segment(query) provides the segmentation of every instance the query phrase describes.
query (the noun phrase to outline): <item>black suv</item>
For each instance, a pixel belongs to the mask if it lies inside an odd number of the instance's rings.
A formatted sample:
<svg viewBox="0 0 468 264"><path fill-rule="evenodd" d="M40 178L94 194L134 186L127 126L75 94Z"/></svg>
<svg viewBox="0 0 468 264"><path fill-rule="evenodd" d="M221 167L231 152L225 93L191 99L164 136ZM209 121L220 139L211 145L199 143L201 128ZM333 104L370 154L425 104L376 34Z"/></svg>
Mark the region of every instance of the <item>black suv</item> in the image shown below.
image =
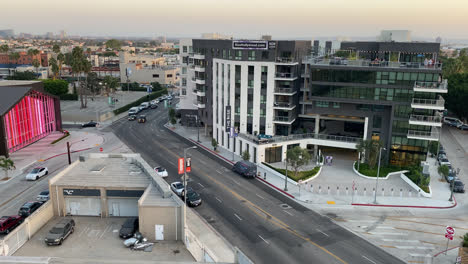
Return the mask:
<svg viewBox="0 0 468 264"><path fill-rule="evenodd" d="M31 202L26 202L19 210L18 214L23 217L27 217L33 213L43 204L42 202L34 201L29 201Z"/></svg>
<svg viewBox="0 0 468 264"><path fill-rule="evenodd" d="M238 173L244 176L244 177L248 177L255 178L257 173L257 167L255 164L248 161L237 161L239 162L235 163L232 169L233 171Z"/></svg>
<svg viewBox="0 0 468 264"><path fill-rule="evenodd" d="M452 184L454 184L453 189L454 192L464 193L465 192L464 188L464 184L463 182L459 180L455 180Z"/></svg>
<svg viewBox="0 0 468 264"><path fill-rule="evenodd" d="M186 200L188 205L191 206L195 207L201 205L202 201L200 195L193 190L194 189L187 188Z"/></svg>
<svg viewBox="0 0 468 264"><path fill-rule="evenodd" d="M123 224L119 232L119 237L126 239L127 238L132 237L139 228L139 219L137 218L129 218L131 219L127 219Z"/></svg>
<svg viewBox="0 0 468 264"><path fill-rule="evenodd" d="M69 218L65 218L61 220L49 231L45 238L45 243L48 245L61 245L66 238L72 233L74 232L75 223L73 219Z"/></svg>

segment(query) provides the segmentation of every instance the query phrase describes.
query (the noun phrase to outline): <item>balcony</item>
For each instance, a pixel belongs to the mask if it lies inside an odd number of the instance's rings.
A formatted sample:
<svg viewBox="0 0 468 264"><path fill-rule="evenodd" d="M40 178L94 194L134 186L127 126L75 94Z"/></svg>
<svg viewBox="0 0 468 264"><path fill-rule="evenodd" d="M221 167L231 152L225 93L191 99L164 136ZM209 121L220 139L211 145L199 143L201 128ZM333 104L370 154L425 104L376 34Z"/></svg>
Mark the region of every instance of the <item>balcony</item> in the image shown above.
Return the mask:
<svg viewBox="0 0 468 264"><path fill-rule="evenodd" d="M294 122L296 118L291 116L287 117L288 116L275 116L273 122L279 124L285 124L289 125L293 123Z"/></svg>
<svg viewBox="0 0 468 264"><path fill-rule="evenodd" d="M419 125L428 126L441 127L442 125L442 117L440 116L436 116L416 115L411 115L409 120L409 124L412 125Z"/></svg>
<svg viewBox="0 0 468 264"><path fill-rule="evenodd" d="M203 60L205 59L205 55L200 53L194 53L193 55L193 59L198 59Z"/></svg>
<svg viewBox="0 0 468 264"><path fill-rule="evenodd" d="M287 95L291 96L297 93L298 92L294 89L292 88L285 88L277 87L276 89L275 87L274 94L279 95Z"/></svg>
<svg viewBox="0 0 468 264"><path fill-rule="evenodd" d="M436 100L428 99L421 99L413 98L411 105L412 108L419 109L441 110L442 110L446 109L444 107L445 101L442 97L438 97L440 98Z"/></svg>
<svg viewBox="0 0 468 264"><path fill-rule="evenodd" d="M247 139L257 144L265 144L278 143L290 141L295 140L310 139L323 140L339 142L344 143L356 144L360 142L363 138L354 137L340 136L324 134L307 133L305 134L295 134L287 136L274 136L268 139L259 139L255 136L242 133L239 133L239 136L245 139Z"/></svg>
<svg viewBox="0 0 468 264"><path fill-rule="evenodd" d="M277 72L275 76L276 81L277 80L281 80L292 81L296 79L297 79L297 78L296 74L292 73L285 73Z"/></svg>
<svg viewBox="0 0 468 264"><path fill-rule="evenodd" d="M273 109L282 110L292 110L297 107L296 106L296 105L291 103L285 102L275 102L273 108Z"/></svg>
<svg viewBox="0 0 468 264"><path fill-rule="evenodd" d="M194 102L194 106L200 109L204 109L205 108L205 104L200 102L196 102L195 104Z"/></svg>
<svg viewBox="0 0 468 264"><path fill-rule="evenodd" d="M289 57L278 57L276 58L276 62L277 64L286 65L298 65L299 63L295 58Z"/></svg>
<svg viewBox="0 0 468 264"><path fill-rule="evenodd" d="M202 97L206 96L206 94L204 90L195 90L196 95Z"/></svg>
<svg viewBox="0 0 468 264"><path fill-rule="evenodd" d="M445 79L441 82L422 82L416 81L414 85L413 90L416 92L421 92L440 93L448 93L448 83L446 79Z"/></svg>
<svg viewBox="0 0 468 264"><path fill-rule="evenodd" d="M438 129L433 128L432 131L422 131L412 130L408 130L407 138L410 139L416 139L432 141L438 141L439 139L439 133L440 133Z"/></svg>
<svg viewBox="0 0 468 264"><path fill-rule="evenodd" d="M432 70L442 70L442 63L438 62L434 64L430 65L425 65L424 63L416 62L391 62L387 61L365 60L349 60L345 58L336 58L330 59L305 57L304 62L309 64L318 66L323 65L333 66L348 67L371 67L394 68L400 68L398 69L407 68L413 68Z"/></svg>
<svg viewBox="0 0 468 264"><path fill-rule="evenodd" d="M200 72L205 72L205 66L201 65L195 65L194 68L195 71Z"/></svg>
<svg viewBox="0 0 468 264"><path fill-rule="evenodd" d="M205 80L200 78L195 78L195 83L197 84L204 85L205 84Z"/></svg>

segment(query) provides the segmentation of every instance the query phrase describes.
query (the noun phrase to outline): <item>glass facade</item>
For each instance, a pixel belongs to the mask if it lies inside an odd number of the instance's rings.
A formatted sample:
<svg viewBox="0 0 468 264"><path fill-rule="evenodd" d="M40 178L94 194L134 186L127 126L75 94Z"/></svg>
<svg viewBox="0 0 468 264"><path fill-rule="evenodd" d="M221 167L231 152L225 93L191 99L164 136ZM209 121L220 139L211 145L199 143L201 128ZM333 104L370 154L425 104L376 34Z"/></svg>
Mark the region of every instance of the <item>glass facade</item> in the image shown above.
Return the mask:
<svg viewBox="0 0 468 264"><path fill-rule="evenodd" d="M3 119L6 135L6 141L9 152L13 152L26 146L46 136L50 133L56 130L56 123L54 99L51 97L35 91L31 91L7 113L5 114Z"/></svg>

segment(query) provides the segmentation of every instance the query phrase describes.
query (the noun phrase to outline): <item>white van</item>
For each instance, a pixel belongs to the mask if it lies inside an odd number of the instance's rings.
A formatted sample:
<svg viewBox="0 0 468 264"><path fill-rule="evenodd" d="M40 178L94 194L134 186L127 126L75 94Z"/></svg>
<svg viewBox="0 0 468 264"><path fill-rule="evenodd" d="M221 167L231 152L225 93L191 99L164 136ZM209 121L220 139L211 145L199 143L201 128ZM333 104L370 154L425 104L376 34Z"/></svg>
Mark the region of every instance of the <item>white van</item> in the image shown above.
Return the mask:
<svg viewBox="0 0 468 264"><path fill-rule="evenodd" d="M150 105L150 103L148 102L144 102L142 103L141 103L140 107L142 107L144 109L148 109Z"/></svg>
<svg viewBox="0 0 468 264"><path fill-rule="evenodd" d="M129 117L131 115L135 115L139 113L139 107L133 107L129 109L128 113Z"/></svg>

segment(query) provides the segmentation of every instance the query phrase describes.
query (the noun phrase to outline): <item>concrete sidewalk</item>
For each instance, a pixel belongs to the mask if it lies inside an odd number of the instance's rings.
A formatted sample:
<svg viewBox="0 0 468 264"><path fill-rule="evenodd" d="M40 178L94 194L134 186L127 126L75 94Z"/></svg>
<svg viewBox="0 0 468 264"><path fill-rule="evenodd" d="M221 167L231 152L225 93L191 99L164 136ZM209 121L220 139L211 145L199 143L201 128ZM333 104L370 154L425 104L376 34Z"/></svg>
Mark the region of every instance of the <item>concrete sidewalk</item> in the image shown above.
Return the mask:
<svg viewBox="0 0 468 264"><path fill-rule="evenodd" d="M354 173L352 169L353 160L335 158L332 166L323 166L322 170L320 175L303 185L297 185L288 180L287 191L284 191L285 183L284 177L281 177L274 173L267 173L265 178L264 170L258 169L262 176L258 179L271 187L309 207L319 205L340 205L396 207L435 208L451 208L456 206L456 201L449 202L450 191L449 186L445 181L441 181L435 165L435 159L428 158L430 167L432 198L427 198L419 195L414 189L401 179L399 175L393 175L386 179L379 178L377 190L377 203L374 205L375 185L377 180L363 178ZM167 124L166 127L206 149L231 164L241 160L241 156L235 155L222 147L218 146L216 153L211 145L211 138L203 135L203 131L200 127L199 143L197 135L197 128L191 127L184 127L178 124L174 125ZM352 193L353 183L356 190Z"/></svg>

